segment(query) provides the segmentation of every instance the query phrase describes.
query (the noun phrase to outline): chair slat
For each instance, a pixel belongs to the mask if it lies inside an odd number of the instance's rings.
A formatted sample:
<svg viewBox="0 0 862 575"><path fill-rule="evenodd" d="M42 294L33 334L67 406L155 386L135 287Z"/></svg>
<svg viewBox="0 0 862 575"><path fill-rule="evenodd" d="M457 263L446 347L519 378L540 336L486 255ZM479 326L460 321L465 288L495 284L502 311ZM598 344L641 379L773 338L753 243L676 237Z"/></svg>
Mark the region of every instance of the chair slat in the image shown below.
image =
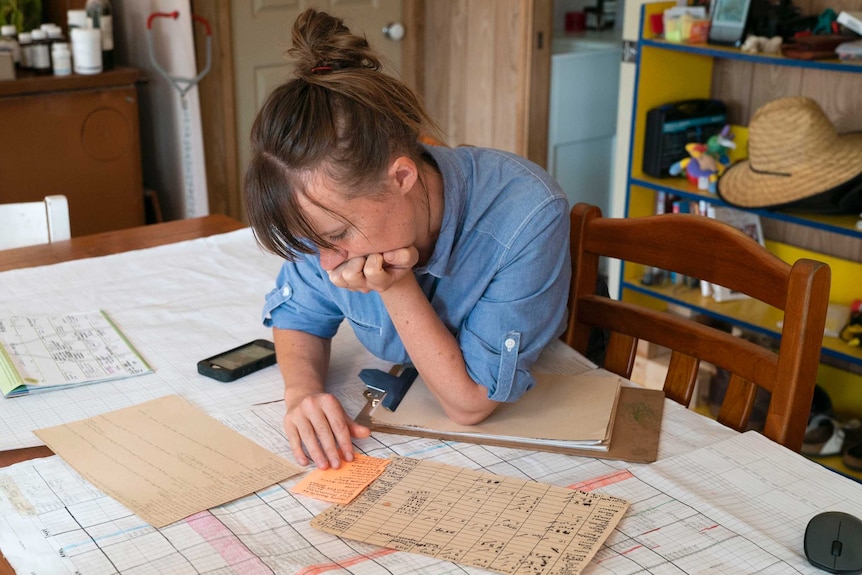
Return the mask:
<svg viewBox="0 0 862 575"><path fill-rule="evenodd" d="M735 374L732 374L717 418L719 422L740 432L746 430L754 404L757 390L757 386L750 382L743 379Z"/></svg>
<svg viewBox="0 0 862 575"><path fill-rule="evenodd" d="M631 337L617 332L611 332L605 357L605 369L623 377L629 379L633 370L636 354L638 340Z"/></svg>
<svg viewBox="0 0 862 575"><path fill-rule="evenodd" d="M667 397L686 407L690 405L691 399L697 378L700 361L696 358L676 351L672 351L667 374L664 385L664 390Z"/></svg>

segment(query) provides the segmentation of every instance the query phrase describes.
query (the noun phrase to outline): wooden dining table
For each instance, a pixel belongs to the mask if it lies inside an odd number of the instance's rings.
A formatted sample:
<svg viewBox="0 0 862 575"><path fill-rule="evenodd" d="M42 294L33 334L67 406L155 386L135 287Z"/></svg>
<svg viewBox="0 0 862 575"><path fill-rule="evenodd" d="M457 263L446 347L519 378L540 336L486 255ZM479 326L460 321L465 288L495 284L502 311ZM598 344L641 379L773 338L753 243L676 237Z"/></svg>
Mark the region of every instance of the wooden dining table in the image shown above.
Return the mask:
<svg viewBox="0 0 862 575"><path fill-rule="evenodd" d="M709 565L717 572L809 572L801 547L807 522L818 513L839 509L860 517L861 486L816 464L753 431L739 433L666 398L662 411L658 460L647 465L528 449L515 450L471 443L375 432L372 437L355 444L358 453L374 457L405 456L573 489L597 490L627 500L632 506L597 559L608 573L700 572ZM119 573L166 572L175 561L238 572L266 571L366 573L372 571L418 574L466 573L469 568L403 551L356 545L312 529L310 517L328 505L292 491L298 476L242 503L202 515L175 527L156 529L128 513L113 513L116 500L94 488L66 489L69 475L54 476L54 467L63 465L44 447L0 451L0 466L31 459L29 463L0 470L7 494L24 485L17 500L1 499L0 547L23 573L94 572L114 556ZM28 310L55 301L69 292L70 278L80 277L86 288L108 279L117 300L128 297L124 288L148 266L165 265L165 275L177 280L168 295L141 305L151 327L180 310L197 310L207 291L194 292L178 309L163 305L203 284L216 295L207 310L236 305L237 292L217 279L246 260L255 274L241 281L256 298L281 264L273 254L263 254L241 222L222 216L210 216L87 236L43 246L0 251L0 285L11 288L1 295L11 308L24 299ZM276 371L270 380L260 379L261 401L252 399L253 383L236 391L246 407L217 413L233 428L287 459L291 458L285 435L274 435L284 414L281 377ZM349 329L337 345L339 373L330 389L343 404L364 400L365 386L357 375L372 359ZM195 260L203 271L218 262L213 274L176 276L180 263ZM259 331L257 303L245 303L241 311ZM152 354L170 366L164 350L177 341L169 338ZM41 295L30 282L55 279ZM13 574L11 566L0 556L0 575ZM642 405L629 408L632 417L647 417ZM187 372L192 345L180 351ZM472 509L472 501L447 506L454 510ZM158 547L166 553L151 558L147 552ZM226 390L219 390L219 405L226 405ZM60 525L62 533L45 532L51 525ZM126 400L150 399L145 392ZM208 241L185 242L219 234ZM48 268L13 271L45 264ZM69 266L62 262L92 258ZM65 508L60 522L53 513ZM111 279L132 278L114 285ZM187 342L185 323L180 336ZM20 400L0 400L8 406ZM150 317L154 310L167 315Z"/></svg>
<svg viewBox="0 0 862 575"><path fill-rule="evenodd" d="M33 246L4 250L0 250L0 272L29 267L54 264L79 259L102 256L200 238L233 231L245 227L242 222L223 215L209 215L200 217L166 222L76 237L68 240ZM0 468L22 461L54 455L46 445L5 451L0 451ZM14 571L5 559L0 554L0 575L13 575Z"/></svg>

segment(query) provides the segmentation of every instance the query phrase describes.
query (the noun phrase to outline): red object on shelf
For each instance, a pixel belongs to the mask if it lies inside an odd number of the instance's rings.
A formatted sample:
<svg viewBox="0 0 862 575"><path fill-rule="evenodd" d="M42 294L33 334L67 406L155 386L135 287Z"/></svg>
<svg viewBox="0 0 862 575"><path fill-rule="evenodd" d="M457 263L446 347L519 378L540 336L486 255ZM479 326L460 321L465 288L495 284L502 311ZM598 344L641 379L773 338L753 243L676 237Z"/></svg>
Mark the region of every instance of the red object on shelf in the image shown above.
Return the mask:
<svg viewBox="0 0 862 575"><path fill-rule="evenodd" d="M662 36L664 33L664 19L663 14L650 14L650 27L652 32L657 36Z"/></svg>
<svg viewBox="0 0 862 575"><path fill-rule="evenodd" d="M575 32L583 32L586 28L586 14L583 12L565 12L564 30L568 33Z"/></svg>

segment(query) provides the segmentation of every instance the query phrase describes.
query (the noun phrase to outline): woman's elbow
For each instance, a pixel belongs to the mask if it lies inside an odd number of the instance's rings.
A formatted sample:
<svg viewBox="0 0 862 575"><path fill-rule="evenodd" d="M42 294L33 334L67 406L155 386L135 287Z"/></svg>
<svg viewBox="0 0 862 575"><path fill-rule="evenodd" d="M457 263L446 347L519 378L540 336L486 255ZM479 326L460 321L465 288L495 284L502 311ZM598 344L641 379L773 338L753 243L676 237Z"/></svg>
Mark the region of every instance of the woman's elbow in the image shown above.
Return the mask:
<svg viewBox="0 0 862 575"><path fill-rule="evenodd" d="M492 414L499 403L487 399L479 405L470 408L463 406L454 406L450 409L446 410L449 417L455 424L469 426L479 424Z"/></svg>

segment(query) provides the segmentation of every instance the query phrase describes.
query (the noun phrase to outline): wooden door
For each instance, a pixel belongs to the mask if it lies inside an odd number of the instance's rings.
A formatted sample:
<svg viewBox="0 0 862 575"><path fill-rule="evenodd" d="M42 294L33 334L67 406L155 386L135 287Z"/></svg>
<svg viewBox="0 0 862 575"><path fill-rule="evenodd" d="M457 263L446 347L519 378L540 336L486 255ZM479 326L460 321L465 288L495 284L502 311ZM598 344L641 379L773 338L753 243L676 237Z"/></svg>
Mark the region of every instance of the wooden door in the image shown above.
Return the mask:
<svg viewBox="0 0 862 575"><path fill-rule="evenodd" d="M450 145L464 144L502 149L522 155L544 166L547 160L548 115L550 94L551 30L553 7L552 0L437 0L425 2L424 19L425 32L423 88L425 101L431 113L440 123Z"/></svg>
<svg viewBox="0 0 862 575"><path fill-rule="evenodd" d="M200 85L211 213L221 213L245 220L239 184L247 156L248 133L256 111L271 88L285 77L286 68L280 59L281 51L272 47L278 38L286 50L293 18L309 3L345 18L352 31L365 32L375 47L384 52L393 64L389 70L396 73L424 99L431 115L439 121L450 145L466 144L491 147L519 153L541 165L546 164L550 75L552 0L402 0L303 2L272 0L192 0L195 13L207 17L213 27L213 70ZM384 24L402 21L407 33L399 44L381 37ZM199 58L203 58L204 39L198 38Z"/></svg>
<svg viewBox="0 0 862 575"><path fill-rule="evenodd" d="M263 102L273 88L288 78L289 68L283 54L290 46L290 33L296 17L309 6L342 17L353 32L366 35L374 46L387 59L387 72L398 74L401 67L401 43L384 37L383 28L391 22L401 22L401 0L356 0L349 2L334 0L305 1L288 0L193 0L194 12L208 19L213 29L212 71L200 84L209 194L210 213L222 213L245 221L245 212L241 196L241 176L249 155L248 141L252 123ZM199 61L204 58L205 39L200 35L196 40Z"/></svg>

